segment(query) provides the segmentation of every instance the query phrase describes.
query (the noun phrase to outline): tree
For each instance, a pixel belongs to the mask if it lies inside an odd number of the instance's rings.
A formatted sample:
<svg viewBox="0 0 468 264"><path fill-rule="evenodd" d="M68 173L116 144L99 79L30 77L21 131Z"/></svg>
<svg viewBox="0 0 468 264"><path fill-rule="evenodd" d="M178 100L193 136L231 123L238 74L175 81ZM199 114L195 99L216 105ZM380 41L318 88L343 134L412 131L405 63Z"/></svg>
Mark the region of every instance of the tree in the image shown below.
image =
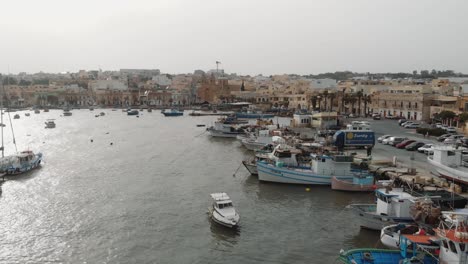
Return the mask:
<svg viewBox="0 0 468 264"><path fill-rule="evenodd" d="M330 102L330 112L334 111L333 110L333 101L335 97L336 99L336 95L335 93L331 93L329 94Z"/></svg>
<svg viewBox="0 0 468 264"><path fill-rule="evenodd" d="M364 114L366 118L369 112L367 107L369 102L370 104L371 102L371 96L369 95L364 95L363 99L364 101Z"/></svg>
<svg viewBox="0 0 468 264"><path fill-rule="evenodd" d="M416 77L417 75L417 70L413 70L413 77Z"/></svg>
<svg viewBox="0 0 468 264"><path fill-rule="evenodd" d="M454 112L446 110L445 110L438 113L438 117L443 120L452 119L457 115Z"/></svg>
<svg viewBox="0 0 468 264"><path fill-rule="evenodd" d="M322 94L322 98L323 98L325 103L324 108L325 111L327 111L327 102L329 95L328 90L325 90Z"/></svg>
<svg viewBox="0 0 468 264"><path fill-rule="evenodd" d="M3 85L17 85L18 83L16 79L16 78L11 77L7 76L8 77L4 77L3 80Z"/></svg>
<svg viewBox="0 0 468 264"><path fill-rule="evenodd" d="M360 91L358 91L356 95L358 99L358 116L362 115L361 114L361 100L364 95L361 89Z"/></svg>
<svg viewBox="0 0 468 264"><path fill-rule="evenodd" d="M351 111L352 114L355 114L355 109L354 107L357 100L356 96L353 94L354 95L350 95L349 99L349 103L350 102L352 106Z"/></svg>
<svg viewBox="0 0 468 264"><path fill-rule="evenodd" d="M317 102L317 95L316 97L315 95L311 97L312 109L313 110L317 109L316 108Z"/></svg>
<svg viewBox="0 0 468 264"><path fill-rule="evenodd" d="M459 122L465 124L468 120L468 112L463 112L465 113L461 113L458 117Z"/></svg>

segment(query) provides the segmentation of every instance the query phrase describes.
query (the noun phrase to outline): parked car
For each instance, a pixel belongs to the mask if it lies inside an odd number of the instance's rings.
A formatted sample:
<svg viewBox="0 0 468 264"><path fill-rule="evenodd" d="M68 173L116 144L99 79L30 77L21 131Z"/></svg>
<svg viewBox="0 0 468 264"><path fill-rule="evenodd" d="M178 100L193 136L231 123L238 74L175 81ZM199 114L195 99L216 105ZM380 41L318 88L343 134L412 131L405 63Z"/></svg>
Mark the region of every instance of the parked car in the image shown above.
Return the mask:
<svg viewBox="0 0 468 264"><path fill-rule="evenodd" d="M382 140L382 144L386 145L390 145L390 143L393 139L394 138L396 137L392 136L387 138L386 138Z"/></svg>
<svg viewBox="0 0 468 264"><path fill-rule="evenodd" d="M399 118L398 123L401 127L402 123L409 121L405 119L400 119Z"/></svg>
<svg viewBox="0 0 468 264"><path fill-rule="evenodd" d="M382 136L377 138L377 142L382 143L383 140L388 138L392 136L390 135L384 135Z"/></svg>
<svg viewBox="0 0 468 264"><path fill-rule="evenodd" d="M423 146L418 148L418 152L423 153L427 154L426 153L426 151L427 151L433 147L433 144L426 144Z"/></svg>
<svg viewBox="0 0 468 264"><path fill-rule="evenodd" d="M392 138L389 142L388 144L392 146L395 146L400 143L406 140L407 140L407 138L401 137L392 137Z"/></svg>
<svg viewBox="0 0 468 264"><path fill-rule="evenodd" d="M379 115L375 115L374 117L373 115L373 120L381 120L381 116Z"/></svg>
<svg viewBox="0 0 468 264"><path fill-rule="evenodd" d="M410 144L405 147L406 150L409 151L415 151L419 149L421 147L425 145L427 145L423 142L414 142Z"/></svg>
<svg viewBox="0 0 468 264"><path fill-rule="evenodd" d="M464 137L463 135L452 135L448 137L442 142L445 144L453 144L457 143L458 139L460 139Z"/></svg>
<svg viewBox="0 0 468 264"><path fill-rule="evenodd" d="M400 126L405 127L407 125L409 125L415 122L411 121L407 121L401 124L400 125Z"/></svg>
<svg viewBox="0 0 468 264"><path fill-rule="evenodd" d="M442 127L442 123L436 123L435 126L437 128L441 128Z"/></svg>
<svg viewBox="0 0 468 264"><path fill-rule="evenodd" d="M397 148L402 149L406 147L408 145L416 141L414 140L405 140L395 145Z"/></svg>
<svg viewBox="0 0 468 264"><path fill-rule="evenodd" d="M468 138L465 137L465 138L460 139L459 142L463 147L468 147Z"/></svg>
<svg viewBox="0 0 468 264"><path fill-rule="evenodd" d="M406 125L403 127L411 129L415 129L420 127L420 124L416 123L411 123L413 124Z"/></svg>
<svg viewBox="0 0 468 264"><path fill-rule="evenodd" d="M456 134L457 132L456 128L452 127L448 127L445 129L447 133L451 133Z"/></svg>
<svg viewBox="0 0 468 264"><path fill-rule="evenodd" d="M437 138L437 141L442 142L447 138L453 134L444 134L440 136Z"/></svg>

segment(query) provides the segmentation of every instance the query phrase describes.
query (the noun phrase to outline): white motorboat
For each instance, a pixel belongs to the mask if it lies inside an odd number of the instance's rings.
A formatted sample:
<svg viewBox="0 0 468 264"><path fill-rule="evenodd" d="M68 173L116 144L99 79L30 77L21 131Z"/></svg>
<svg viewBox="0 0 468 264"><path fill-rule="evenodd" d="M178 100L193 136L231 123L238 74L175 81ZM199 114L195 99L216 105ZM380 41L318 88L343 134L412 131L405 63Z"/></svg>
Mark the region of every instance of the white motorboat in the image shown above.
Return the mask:
<svg viewBox="0 0 468 264"><path fill-rule="evenodd" d="M387 187L376 190L375 194L377 199L377 204L351 204L345 207L352 210L361 222L361 227L379 231L386 225L404 222L408 223L413 222L413 218L411 216L411 212L410 207L413 203L415 197L407 193L401 188L392 189L391 187Z"/></svg>
<svg viewBox="0 0 468 264"><path fill-rule="evenodd" d="M236 211L232 203L232 201L226 193L212 193L211 196L214 201L212 205L209 209L209 213L212 220L217 223L224 226L232 228L238 226L240 220L240 216Z"/></svg>
<svg viewBox="0 0 468 264"><path fill-rule="evenodd" d="M214 137L235 138L240 135L244 135L245 134L244 127L238 125L243 124L243 123L234 118L229 117L227 118L222 118L214 123L214 126L207 128L207 131L209 131L210 135Z"/></svg>
<svg viewBox="0 0 468 264"><path fill-rule="evenodd" d="M441 177L449 179L449 180L464 184L468 184L468 163L463 160L463 156L462 149L450 146L434 146L432 152L433 150L433 155L428 156L427 160L434 168L440 175Z"/></svg>

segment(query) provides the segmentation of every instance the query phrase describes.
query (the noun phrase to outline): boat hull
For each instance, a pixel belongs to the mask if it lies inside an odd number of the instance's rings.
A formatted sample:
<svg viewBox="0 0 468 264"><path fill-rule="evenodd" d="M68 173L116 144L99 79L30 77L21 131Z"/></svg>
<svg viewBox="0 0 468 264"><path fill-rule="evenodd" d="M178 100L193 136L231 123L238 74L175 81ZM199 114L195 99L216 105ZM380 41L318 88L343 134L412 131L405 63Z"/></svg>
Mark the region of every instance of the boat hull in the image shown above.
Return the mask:
<svg viewBox="0 0 468 264"><path fill-rule="evenodd" d="M213 208L209 208L209 214L211 219L216 223L225 227L231 228L235 228L237 227L239 222L237 220L236 222L226 221L217 211L212 209Z"/></svg>
<svg viewBox="0 0 468 264"><path fill-rule="evenodd" d="M37 153L33 161L32 159L28 164L22 164L19 166L8 166L2 169L1 172L6 174L7 175L16 175L28 172L39 167L41 163L42 159L42 153Z"/></svg>
<svg viewBox="0 0 468 264"><path fill-rule="evenodd" d="M213 129L208 129L209 132L211 136L215 137L230 138L237 138L238 135L242 135L245 133L235 132L225 132Z"/></svg>
<svg viewBox="0 0 468 264"><path fill-rule="evenodd" d="M448 180L453 181L467 185L468 185L468 174L466 174L466 173L437 162L432 159L428 156L428 161L432 166L440 175L442 177L448 179Z"/></svg>
<svg viewBox="0 0 468 264"><path fill-rule="evenodd" d="M247 161L242 161L242 162L245 167L249 172L252 175L258 175L257 167L256 164L251 163Z"/></svg>
<svg viewBox="0 0 468 264"><path fill-rule="evenodd" d="M249 141L249 139L242 139L242 143L244 147L245 147L249 150L255 151L260 150L267 144L263 143L261 143L253 141Z"/></svg>
<svg viewBox="0 0 468 264"><path fill-rule="evenodd" d="M374 248L362 248L360 249L354 249L350 250L340 253L338 260L342 263L348 264L367 263L379 264L400 263L414 263L409 260L412 256L412 254L409 250L405 255L399 250L378 249ZM417 262L420 263L429 264L438 263L437 260L428 255L424 255L422 262Z"/></svg>
<svg viewBox="0 0 468 264"><path fill-rule="evenodd" d="M370 192L374 191L376 187L374 184L370 185L359 184L355 184L351 181L343 180L341 180L336 177L332 177L331 186L332 190L348 191L357 192Z"/></svg>
<svg viewBox="0 0 468 264"><path fill-rule="evenodd" d="M164 116L168 117L179 116L183 116L184 113L183 112L179 113L163 112Z"/></svg>
<svg viewBox="0 0 468 264"><path fill-rule="evenodd" d="M258 162L257 165L258 176L260 181L295 184L318 185L331 185L332 175L323 175L315 174L309 169L298 169L281 167L277 167L271 164L263 162ZM351 180L353 176L335 176L339 179L344 180Z"/></svg>
<svg viewBox="0 0 468 264"><path fill-rule="evenodd" d="M414 219L407 217L396 217L381 215L376 214L376 204L351 204L345 208L351 209L355 216L359 219L361 227L366 229L377 230L379 231L386 226L389 225L402 222L403 223L412 223Z"/></svg>

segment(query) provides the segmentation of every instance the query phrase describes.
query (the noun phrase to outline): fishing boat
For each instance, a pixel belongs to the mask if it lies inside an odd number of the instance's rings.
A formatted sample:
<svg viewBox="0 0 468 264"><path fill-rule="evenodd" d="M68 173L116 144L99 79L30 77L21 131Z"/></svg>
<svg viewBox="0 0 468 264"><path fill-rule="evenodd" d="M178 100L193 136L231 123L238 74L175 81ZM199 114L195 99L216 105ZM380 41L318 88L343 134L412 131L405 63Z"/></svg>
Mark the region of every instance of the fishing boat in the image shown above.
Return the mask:
<svg viewBox="0 0 468 264"><path fill-rule="evenodd" d="M427 158L429 164L438 172L440 176L449 180L466 185L468 185L468 162L464 161L463 158L462 149L450 146L434 146L433 151L433 155L429 155Z"/></svg>
<svg viewBox="0 0 468 264"><path fill-rule="evenodd" d="M30 113L25 113L25 116L29 117L30 115Z"/></svg>
<svg viewBox="0 0 468 264"><path fill-rule="evenodd" d="M20 115L19 114L15 114L14 117L14 119L20 119Z"/></svg>
<svg viewBox="0 0 468 264"><path fill-rule="evenodd" d="M147 111L148 112L152 112L152 108L148 108Z"/></svg>
<svg viewBox="0 0 468 264"><path fill-rule="evenodd" d="M35 114L39 114L40 112L40 110L39 109L35 109L34 112Z"/></svg>
<svg viewBox="0 0 468 264"><path fill-rule="evenodd" d="M171 109L167 111L165 110L164 110L160 113L165 114L163 115L167 117L170 116L183 116L183 111L180 111L176 109Z"/></svg>
<svg viewBox="0 0 468 264"><path fill-rule="evenodd" d="M99 112L101 113L98 115L103 116L106 114L104 112Z"/></svg>
<svg viewBox="0 0 468 264"><path fill-rule="evenodd" d="M45 125L45 128L55 128L56 126L55 121L54 123L54 119L47 119L47 121L45 123L46 127Z"/></svg>
<svg viewBox="0 0 468 264"><path fill-rule="evenodd" d="M333 190L347 191L360 192L370 192L374 191L378 187L376 186L374 177L371 175L365 174L367 175L353 175L352 179L351 180L347 180L339 179L336 177L332 177L331 186Z"/></svg>
<svg viewBox="0 0 468 264"><path fill-rule="evenodd" d="M347 251L341 250L338 259L341 263L350 264L428 264L434 264L439 263L437 256L438 248L433 249L429 246L434 245L434 241L438 238L434 236L406 234L401 236L400 235L399 246L399 250L395 250L371 248L364 248L352 249ZM439 262L442 263L462 263L460 262Z"/></svg>
<svg viewBox="0 0 468 264"><path fill-rule="evenodd" d="M414 221L410 213L410 207L415 197L407 193L401 188L394 188L388 187L377 189L375 193L377 200L377 204L349 204L346 208L351 209L356 216L360 221L360 226L364 228L380 231L384 226L401 222L406 223L410 223Z"/></svg>
<svg viewBox="0 0 468 264"><path fill-rule="evenodd" d="M49 109L48 108L44 108L43 112L49 112Z"/></svg>
<svg viewBox="0 0 468 264"><path fill-rule="evenodd" d="M260 130L259 132L258 130L258 135L253 134L240 139L243 146L250 150L254 151L262 149L265 146L269 144L273 144L275 145L280 144L284 144L285 142L286 141L282 138L283 137L270 135L270 130ZM278 130L278 134L280 134Z"/></svg>
<svg viewBox="0 0 468 264"><path fill-rule="evenodd" d="M135 109L135 110L128 109L126 112L127 112L127 115L138 115L139 113L139 111Z"/></svg>
<svg viewBox="0 0 468 264"><path fill-rule="evenodd" d="M1 150L0 167L0 174L13 175L24 173L36 168L41 164L42 158L42 153L35 153L31 150L21 151L21 152L6 156L4 154L5 149L3 137L4 137L3 129L5 126L3 123L3 115L4 117L3 108L3 94L6 92L3 86L3 93L0 97L0 123L1 143L2 145L0 149ZM17 141L13 140L14 145L16 150L16 142ZM13 128L12 131L13 134ZM14 139L14 133L13 136Z"/></svg>
<svg viewBox="0 0 468 264"><path fill-rule="evenodd" d="M211 136L216 137L233 138L237 138L238 135L244 135L245 133L245 127L239 125L244 123L240 121L236 118L230 117L226 117L228 118L221 118L213 124L215 125L208 128L207 129Z"/></svg>
<svg viewBox="0 0 468 264"><path fill-rule="evenodd" d="M63 115L66 116L72 116L72 112L68 109L64 109Z"/></svg>
<svg viewBox="0 0 468 264"><path fill-rule="evenodd" d="M243 160L242 163L247 170L248 170L251 175L258 175L257 167L256 162L256 158L249 160Z"/></svg>
<svg viewBox="0 0 468 264"><path fill-rule="evenodd" d="M354 173L351 168L353 157L342 153L324 153L310 154L310 161L308 166L306 167L295 164L286 164L282 161L286 158L297 160L297 155L302 152L286 149L282 150L281 145L277 145L281 147L275 150L275 153L269 160L257 162L257 167L259 178L259 180L269 182L304 184L331 185L332 176L342 180L352 180Z"/></svg>
<svg viewBox="0 0 468 264"><path fill-rule="evenodd" d="M450 216L450 221L441 221L438 228L434 229L440 241L440 250L439 259L440 263L467 263L468 247L467 248L468 238L468 214L465 209L464 211L445 211L441 213L449 218Z"/></svg>
<svg viewBox="0 0 468 264"><path fill-rule="evenodd" d="M238 226L240 220L240 216L236 211L230 198L226 193L212 193L211 196L213 200L212 206L209 209L209 214L212 220L217 223L224 226L231 228Z"/></svg>

